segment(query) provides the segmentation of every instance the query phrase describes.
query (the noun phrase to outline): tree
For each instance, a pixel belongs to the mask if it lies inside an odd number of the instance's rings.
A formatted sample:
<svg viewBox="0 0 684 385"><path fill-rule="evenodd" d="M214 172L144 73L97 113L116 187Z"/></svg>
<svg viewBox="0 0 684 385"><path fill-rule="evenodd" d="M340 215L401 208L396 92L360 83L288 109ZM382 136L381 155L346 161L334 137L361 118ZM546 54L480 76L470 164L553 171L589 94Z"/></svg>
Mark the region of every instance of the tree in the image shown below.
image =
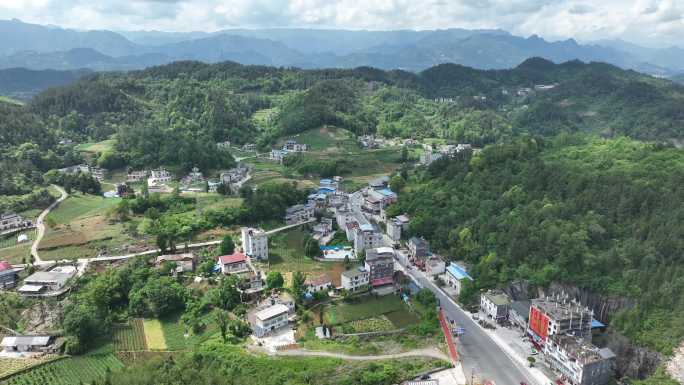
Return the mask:
<svg viewBox="0 0 684 385"><path fill-rule="evenodd" d="M222 309L217 309L215 312L215 320L220 331L221 336L224 343L228 342L228 336L229 324L230 320L228 312Z"/></svg>
<svg viewBox="0 0 684 385"><path fill-rule="evenodd" d="M235 249L235 245L233 240L231 236L229 235L225 235L222 240L219 247L219 254L222 255L229 255L234 253Z"/></svg>
<svg viewBox="0 0 684 385"><path fill-rule="evenodd" d="M403 146L401 152L401 162L403 163L408 161L409 155L407 146Z"/></svg>
<svg viewBox="0 0 684 385"><path fill-rule="evenodd" d="M293 274L292 281L292 285L291 289L297 299L301 299L304 292L304 286L306 279L306 275L300 271L298 271Z"/></svg>
<svg viewBox="0 0 684 385"><path fill-rule="evenodd" d="M306 242L305 245L305 253L307 257L312 258L318 257L321 254L320 245L318 241L312 237L309 237Z"/></svg>
<svg viewBox="0 0 684 385"><path fill-rule="evenodd" d="M212 289L207 293L208 297L213 305L221 309L229 311L235 308L241 302L240 293L237 289L237 278L230 276L232 277L224 277L220 282L218 286Z"/></svg>
<svg viewBox="0 0 684 385"><path fill-rule="evenodd" d="M365 262L366 255L365 250L361 250L357 255L357 260L362 264L366 263Z"/></svg>
<svg viewBox="0 0 684 385"><path fill-rule="evenodd" d="M169 277L149 277L144 286L137 289L132 290L129 296L129 311L134 315L160 317L181 309L184 307L187 294L185 287L180 284Z"/></svg>
<svg viewBox="0 0 684 385"><path fill-rule="evenodd" d="M267 287L270 289L280 288L282 287L284 283L284 279L281 273L276 271L272 271L270 272L269 272L266 278Z"/></svg>

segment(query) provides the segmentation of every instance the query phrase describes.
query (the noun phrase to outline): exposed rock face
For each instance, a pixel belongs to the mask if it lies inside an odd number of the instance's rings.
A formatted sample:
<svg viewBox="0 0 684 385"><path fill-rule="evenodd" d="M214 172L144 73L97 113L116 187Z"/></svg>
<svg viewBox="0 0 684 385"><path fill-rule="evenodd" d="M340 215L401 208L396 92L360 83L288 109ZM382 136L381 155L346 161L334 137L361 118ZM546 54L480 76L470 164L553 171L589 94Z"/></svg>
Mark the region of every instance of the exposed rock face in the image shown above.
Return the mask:
<svg viewBox="0 0 684 385"><path fill-rule="evenodd" d="M536 290L531 289L528 283L524 281L519 281L512 284L504 290L516 300L536 297L561 295L576 299L594 311L594 317L605 324L609 324L613 316L620 311L631 308L636 305L632 299L622 297L601 295L588 290L565 284L554 283L548 288ZM594 339L594 343L599 346L608 347L617 355L616 377L621 378L627 377L642 379L653 373L660 364L664 357L659 353L633 344L624 336L608 327L608 332Z"/></svg>
<svg viewBox="0 0 684 385"><path fill-rule="evenodd" d="M684 342L679 347L679 348L675 350L673 357L669 360L666 366L666 370L669 375L684 385Z"/></svg>
<svg viewBox="0 0 684 385"><path fill-rule="evenodd" d="M32 334L49 333L59 328L59 322L62 312L62 304L49 301L38 301L22 312L22 318L25 322L25 332Z"/></svg>

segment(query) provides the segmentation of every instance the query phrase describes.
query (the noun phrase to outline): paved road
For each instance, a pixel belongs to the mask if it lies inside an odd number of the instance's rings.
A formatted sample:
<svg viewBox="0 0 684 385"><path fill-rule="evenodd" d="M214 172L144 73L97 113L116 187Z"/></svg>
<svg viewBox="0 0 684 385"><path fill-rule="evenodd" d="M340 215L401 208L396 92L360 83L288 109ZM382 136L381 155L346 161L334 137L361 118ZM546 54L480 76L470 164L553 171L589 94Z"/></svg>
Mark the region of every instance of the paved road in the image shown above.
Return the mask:
<svg viewBox="0 0 684 385"><path fill-rule="evenodd" d="M40 258L38 252L38 247L40 242L44 236L45 230L44 219L50 212L53 209L68 197L68 195L64 189L56 185L52 185L60 192L61 196L40 214L36 221L37 235L31 247L31 254L34 259L34 263L39 264L43 262Z"/></svg>
<svg viewBox="0 0 684 385"><path fill-rule="evenodd" d="M402 358L413 357L429 357L451 362L450 358L440 351L433 348L427 349L417 349L402 353L379 355L350 355L346 354L322 351L314 351L298 349L290 350L284 350L275 352L276 355L291 356L316 356L337 358L347 360L367 361L372 360L382 360Z"/></svg>
<svg viewBox="0 0 684 385"><path fill-rule="evenodd" d="M450 320L454 320L458 326L465 328L466 333L457 339L456 343L466 376L469 377L473 374L482 379L493 381L495 385L518 385L523 381L530 385L539 383L528 374L526 369L522 368L515 362L471 319L470 315L458 307L452 299L446 296L442 290L437 287L422 274L413 269L407 270L403 264L400 257L397 262L403 266L405 271L422 287L430 289L437 297L446 315Z"/></svg>

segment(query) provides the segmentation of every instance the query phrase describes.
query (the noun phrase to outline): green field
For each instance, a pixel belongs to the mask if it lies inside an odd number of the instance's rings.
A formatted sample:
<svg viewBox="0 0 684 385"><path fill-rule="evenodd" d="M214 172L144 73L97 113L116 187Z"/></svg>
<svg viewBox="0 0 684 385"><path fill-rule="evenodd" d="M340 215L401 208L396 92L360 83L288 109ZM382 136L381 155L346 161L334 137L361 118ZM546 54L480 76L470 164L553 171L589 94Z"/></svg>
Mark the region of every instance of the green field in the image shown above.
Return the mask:
<svg viewBox="0 0 684 385"><path fill-rule="evenodd" d="M326 151L330 152L349 151L360 150L353 136L353 134L347 130L334 127L322 127L318 129L309 130L299 134L281 139L278 144L282 145L286 139L291 139L295 140L299 143L307 144L312 152Z"/></svg>
<svg viewBox="0 0 684 385"><path fill-rule="evenodd" d="M98 153L102 153L111 149L112 149L116 142L116 139L108 139L103 141L97 142L82 143L75 146L75 150L82 152L95 154Z"/></svg>
<svg viewBox="0 0 684 385"><path fill-rule="evenodd" d="M113 328L113 346L116 351L136 351L147 350L144 327L142 319L137 318L132 320L127 324L115 325Z"/></svg>
<svg viewBox="0 0 684 385"><path fill-rule="evenodd" d="M394 326L398 328L417 322L418 319L416 315L410 312L407 306L398 296L392 295L388 295L379 298L369 297L362 297L358 303L339 303L327 306L325 307L324 318L327 323L331 325L339 325L353 321L366 319L376 317L384 314Z"/></svg>
<svg viewBox="0 0 684 385"><path fill-rule="evenodd" d="M30 254L31 245L36 235L36 230L34 229L27 230L0 238L0 260L4 260L13 263L22 263L22 259L26 259L23 262L27 261ZM17 238L19 234L26 234L29 236L29 240L21 243L17 243Z"/></svg>
<svg viewBox="0 0 684 385"><path fill-rule="evenodd" d="M155 350L162 351L167 349L167 346L162 326L159 320L155 319L147 319L143 321L144 336L147 348L150 350Z"/></svg>
<svg viewBox="0 0 684 385"><path fill-rule="evenodd" d="M3 385L64 385L87 384L97 380L102 380L108 372L114 371L123 367L122 362L110 351L103 349L101 351L92 353L82 356L71 357L45 364L18 375L9 378L0 382Z"/></svg>
<svg viewBox="0 0 684 385"><path fill-rule="evenodd" d="M165 340L166 340L167 348L172 351L183 350L188 349L199 344L217 334L217 328L212 318L213 316L211 313L203 316L206 326L203 332L199 334L194 334L190 331L186 338L185 334L186 332L185 326L180 321L180 315L178 315L160 320Z"/></svg>
<svg viewBox="0 0 684 385"><path fill-rule="evenodd" d="M219 209L231 207L238 207L242 205L242 199L234 197L227 197L219 194L213 193L197 193L192 195L196 200L197 203L196 206L199 211L202 211L215 209Z"/></svg>
<svg viewBox="0 0 684 385"><path fill-rule="evenodd" d="M285 273L299 271L307 273L318 273L325 272L329 273L335 284L339 284L339 275L344 269L344 264L335 262L320 262L307 257L304 252L304 244L308 233L301 229L297 228L284 232L278 233L270 237L269 242L269 264L268 269Z"/></svg>
<svg viewBox="0 0 684 385"><path fill-rule="evenodd" d="M41 258L48 259L78 258L93 257L101 250L105 249L111 253L116 253L118 249L127 244L139 244L139 242L127 235L123 224L109 221L106 213L121 200L117 198L105 198L97 196L78 194L73 194L63 202L53 211L47 217L48 228L45 236L39 246Z"/></svg>

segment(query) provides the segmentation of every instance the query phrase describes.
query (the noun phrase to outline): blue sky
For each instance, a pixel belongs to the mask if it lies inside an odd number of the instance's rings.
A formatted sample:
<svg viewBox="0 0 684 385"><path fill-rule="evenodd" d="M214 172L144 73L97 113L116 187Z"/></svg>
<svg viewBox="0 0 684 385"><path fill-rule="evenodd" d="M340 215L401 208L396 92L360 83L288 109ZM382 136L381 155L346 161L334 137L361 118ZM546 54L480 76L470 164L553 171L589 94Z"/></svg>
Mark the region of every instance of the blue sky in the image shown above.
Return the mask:
<svg viewBox="0 0 684 385"><path fill-rule="evenodd" d="M618 38L653 46L681 45L684 40L684 0L600 0L594 1L572 0L145 0L0 0L0 19L18 18L28 22L83 29L194 31L211 31L230 28L301 27L386 30L391 29L431 29L457 27L464 28L500 28L522 36L536 34L550 40L573 38L583 41Z"/></svg>

